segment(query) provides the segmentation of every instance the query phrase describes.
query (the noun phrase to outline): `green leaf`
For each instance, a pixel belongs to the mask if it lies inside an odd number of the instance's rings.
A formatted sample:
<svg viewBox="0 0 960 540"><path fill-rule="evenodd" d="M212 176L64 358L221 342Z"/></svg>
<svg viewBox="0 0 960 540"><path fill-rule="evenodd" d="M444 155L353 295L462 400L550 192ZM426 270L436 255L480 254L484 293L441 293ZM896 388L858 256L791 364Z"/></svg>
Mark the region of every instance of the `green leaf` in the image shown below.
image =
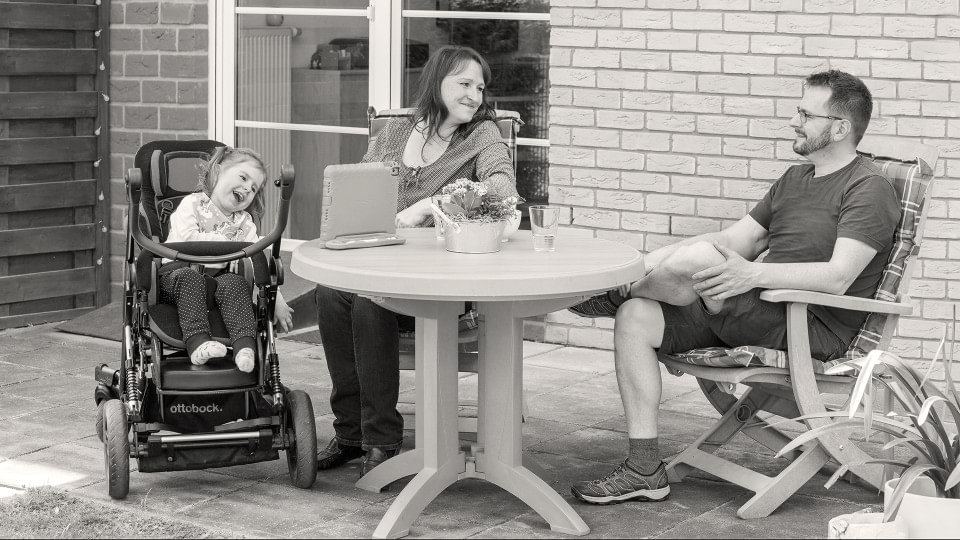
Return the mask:
<svg viewBox="0 0 960 540"><path fill-rule="evenodd" d="M945 490L951 489L960 484L960 465L957 465L952 471L944 484Z"/></svg>
<svg viewBox="0 0 960 540"><path fill-rule="evenodd" d="M889 522L892 517L898 510L904 496L907 492L909 488L919 477L928 472L942 469L932 465L916 465L906 470L901 476L899 481L890 498L885 503L884 522ZM936 480L932 475L932 479Z"/></svg>
<svg viewBox="0 0 960 540"><path fill-rule="evenodd" d="M879 363L882 356L887 353L881 350L874 350L867 354L866 360L858 377L851 393L848 415L852 419L859 409L865 392L866 392L868 385L872 384L872 376L875 366Z"/></svg>

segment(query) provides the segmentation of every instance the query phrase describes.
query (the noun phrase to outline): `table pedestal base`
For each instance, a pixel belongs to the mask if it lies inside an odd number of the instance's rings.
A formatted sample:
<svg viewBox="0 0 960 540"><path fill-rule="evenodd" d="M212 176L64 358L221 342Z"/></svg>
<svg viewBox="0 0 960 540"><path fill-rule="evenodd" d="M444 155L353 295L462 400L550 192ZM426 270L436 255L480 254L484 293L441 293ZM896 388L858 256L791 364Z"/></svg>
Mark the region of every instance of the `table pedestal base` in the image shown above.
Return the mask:
<svg viewBox="0 0 960 540"><path fill-rule="evenodd" d="M447 487L463 478L479 478L494 483L527 504L546 520L553 531L576 535L586 535L590 530L572 507L550 486L524 465L521 452L522 378L522 318L562 309L583 299L577 296L570 299L516 302L479 302L478 307L480 318L480 353L478 415L478 441L470 455L460 451L457 424L457 363L449 360L457 358L457 316L463 303L388 299L381 301L388 309L416 316L416 449L390 459L363 477L357 484L362 490L377 491L394 481L412 474L417 474L404 488L387 511L374 533L374 538L397 538L407 535L411 524L429 503Z"/></svg>

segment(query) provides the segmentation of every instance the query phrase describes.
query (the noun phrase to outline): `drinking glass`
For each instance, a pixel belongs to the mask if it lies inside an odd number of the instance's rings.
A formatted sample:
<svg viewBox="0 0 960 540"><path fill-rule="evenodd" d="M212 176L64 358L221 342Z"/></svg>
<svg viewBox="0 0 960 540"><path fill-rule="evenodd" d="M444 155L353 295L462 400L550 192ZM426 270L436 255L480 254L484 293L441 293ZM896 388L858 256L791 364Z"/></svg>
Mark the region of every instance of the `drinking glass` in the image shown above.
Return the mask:
<svg viewBox="0 0 960 540"><path fill-rule="evenodd" d="M535 251L555 251L554 242L558 231L560 207L556 207L540 205L536 205L529 208L531 228L533 235L533 245Z"/></svg>
<svg viewBox="0 0 960 540"><path fill-rule="evenodd" d="M433 219L436 237L437 240L444 240L444 223L442 219L434 213ZM442 208L442 204L445 200L449 202L449 195L435 195L431 197L431 202L439 208Z"/></svg>

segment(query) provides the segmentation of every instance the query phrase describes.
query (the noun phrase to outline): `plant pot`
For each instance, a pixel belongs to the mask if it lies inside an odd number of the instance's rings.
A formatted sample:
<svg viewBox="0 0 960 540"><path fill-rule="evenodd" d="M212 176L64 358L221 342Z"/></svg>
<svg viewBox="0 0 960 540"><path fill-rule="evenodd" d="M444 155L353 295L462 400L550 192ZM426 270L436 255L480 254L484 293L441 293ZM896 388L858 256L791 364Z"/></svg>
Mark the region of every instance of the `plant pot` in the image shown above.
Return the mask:
<svg viewBox="0 0 960 540"><path fill-rule="evenodd" d="M512 235L518 231L522 218L522 214L520 210L515 210L513 216L504 221L504 228L502 236L502 241L507 242Z"/></svg>
<svg viewBox="0 0 960 540"><path fill-rule="evenodd" d="M900 520L883 523L883 512L858 512L837 516L831 519L828 526L828 539L878 539L883 538L904 539L908 538L905 524Z"/></svg>
<svg viewBox="0 0 960 540"><path fill-rule="evenodd" d="M445 249L450 252L463 253L472 253L476 254L498 252L501 248L501 240L505 222L498 221L496 222L459 222L459 232L450 226L444 227L444 235Z"/></svg>
<svg viewBox="0 0 960 540"><path fill-rule="evenodd" d="M892 519L902 522L906 527L909 538L955 538L960 530L960 499L949 499L936 496L936 489L932 480L927 477L922 477L913 483L903 498L897 513L893 515ZM884 486L884 502L886 507L888 501L900 480L896 478L886 482Z"/></svg>

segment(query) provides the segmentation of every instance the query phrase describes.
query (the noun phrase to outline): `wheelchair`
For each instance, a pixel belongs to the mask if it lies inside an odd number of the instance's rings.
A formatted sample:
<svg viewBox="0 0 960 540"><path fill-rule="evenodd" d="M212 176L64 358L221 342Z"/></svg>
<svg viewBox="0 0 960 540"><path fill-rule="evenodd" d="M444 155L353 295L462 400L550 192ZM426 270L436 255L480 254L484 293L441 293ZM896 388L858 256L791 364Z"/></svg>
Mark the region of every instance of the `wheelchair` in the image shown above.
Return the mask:
<svg viewBox="0 0 960 540"><path fill-rule="evenodd" d="M240 465L279 459L279 451L285 452L292 484L305 489L312 487L317 472L315 419L311 399L304 391L287 389L281 382L272 316L279 286L283 283L284 269L280 257L280 241L287 219L295 177L293 166L283 165L279 180L266 182L263 189L278 189L277 218L272 232L257 242L195 242L165 243L171 213L185 196L197 189L198 163L205 161L222 142L204 141L154 141L141 147L125 177L128 200L127 230L123 282L123 327L119 370L103 364L95 368L97 413L96 431L103 444L109 495L115 499L125 498L129 490L130 459L135 458L139 472L183 471ZM205 365L192 365L186 352L175 306L158 302L158 270L163 259L194 264L230 263L231 267L258 287L254 307L257 321L256 368L249 374L236 369L230 349L226 358L209 360ZM212 294L216 282L207 277L209 319L212 337L230 347L228 335Z"/></svg>

